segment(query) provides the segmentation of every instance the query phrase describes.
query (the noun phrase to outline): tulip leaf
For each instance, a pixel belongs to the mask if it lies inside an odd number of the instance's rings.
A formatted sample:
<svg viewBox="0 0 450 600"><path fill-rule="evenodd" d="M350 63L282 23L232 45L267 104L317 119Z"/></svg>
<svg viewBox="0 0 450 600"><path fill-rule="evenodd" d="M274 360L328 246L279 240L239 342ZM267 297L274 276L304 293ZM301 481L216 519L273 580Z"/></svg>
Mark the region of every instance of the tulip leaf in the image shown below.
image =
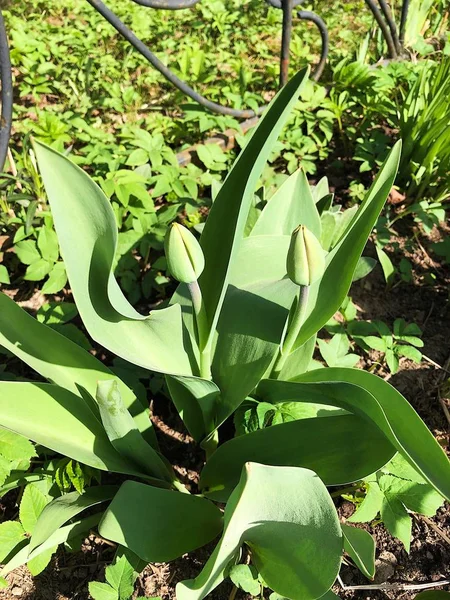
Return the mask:
<svg viewBox="0 0 450 600"><path fill-rule="evenodd" d="M216 501L225 502L238 482L244 464L249 461L270 465L305 467L316 472L326 485L340 485L359 480L385 465L396 451L378 429L360 417L348 415L308 418L279 424L234 438L221 445L208 461L201 474L200 486L204 493Z"/></svg>
<svg viewBox="0 0 450 600"><path fill-rule="evenodd" d="M81 495L77 492L71 492L57 498L46 505L40 514L34 528L32 537L28 546L29 553L31 553L55 533L60 527L86 509L113 498L118 489L118 486L100 486L87 489Z"/></svg>
<svg viewBox="0 0 450 600"><path fill-rule="evenodd" d="M280 595L299 600L312 600L323 596L331 587L339 571L342 551L342 534L334 505L324 485L316 474L309 470L295 467L275 467L248 462L243 469L241 478L227 504L225 511L225 526L223 536L201 572L195 579L177 584L176 595L178 600L202 600L223 581L228 567L236 562L243 544L250 548L253 563L267 585Z"/></svg>
<svg viewBox="0 0 450 600"><path fill-rule="evenodd" d="M0 570L0 577L4 577L13 570L31 561L59 545L79 536L87 532L98 524L102 513L99 513L80 520L61 528L56 531L38 547L29 553L29 543L20 549L18 553L14 555L12 559Z"/></svg>
<svg viewBox="0 0 450 600"><path fill-rule="evenodd" d="M112 445L118 453L132 464L135 464L137 469L153 477L171 482L174 478L165 462L152 446L147 443L138 430L131 416L123 402L117 382L112 379L99 382L96 395L99 407L101 419L106 433Z"/></svg>
<svg viewBox="0 0 450 600"><path fill-rule="evenodd" d="M104 515L99 526L99 531L102 536L127 548L147 562L167 562L204 545L214 539L222 530L222 516L220 510L209 500L183 493L161 489L129 480L123 483Z"/></svg>
<svg viewBox="0 0 450 600"><path fill-rule="evenodd" d="M326 257L326 267L323 276L311 286L307 311L307 316L296 342L295 347L301 346L324 325L333 314L338 310L350 288L355 270L368 238L391 189L396 175L401 152L401 142L397 142L384 163L361 205L337 244Z"/></svg>
<svg viewBox="0 0 450 600"><path fill-rule="evenodd" d="M4 294L0 292L0 344L6 348L43 376L58 385L78 395L86 392L94 399L98 381L105 379L115 379L119 385L124 403L133 416L139 429L149 443L156 446L156 440L149 416L148 410L144 408L133 392L101 362L78 345L48 326L35 319Z"/></svg>
<svg viewBox="0 0 450 600"><path fill-rule="evenodd" d="M126 299L119 287L113 273L118 234L113 210L108 200L101 190L86 173L68 158L42 143L35 141L34 147L43 181L49 200L62 255L70 284L80 315L91 337L106 348L129 362L154 371L183 375L192 375L190 363L183 345L183 331L180 307L176 306L153 311L147 316L140 315Z"/></svg>
<svg viewBox="0 0 450 600"><path fill-rule="evenodd" d="M286 236L253 236L243 240L231 278L218 323L218 334L212 366L213 378L221 390L221 400L217 417L217 425L224 421L256 386L276 356L286 323L291 305L298 289L286 276L286 256L290 238Z"/></svg>
<svg viewBox="0 0 450 600"><path fill-rule="evenodd" d="M17 382L1 381L0 386L0 425L66 456L98 469L146 477L137 467L120 456L110 442L98 418L83 399L56 385L27 382ZM50 428L49 423L55 425Z"/></svg>
<svg viewBox="0 0 450 600"><path fill-rule="evenodd" d="M263 380L258 388L258 396L264 401L304 401L337 406L364 417L376 425L391 443L416 470L445 498L450 499L450 462L434 437L420 418L404 397L387 382L376 376L361 370L342 368L328 368L311 371L300 376L296 382L285 382L277 380Z"/></svg>
<svg viewBox="0 0 450 600"><path fill-rule="evenodd" d="M221 188L212 206L200 240L205 258L205 268L199 280L210 325L210 335L212 340L239 247L244 235L244 231L257 182L279 134L299 96L301 90L307 79L310 69L306 68L297 73L277 94L269 105L246 145L239 155Z"/></svg>
<svg viewBox="0 0 450 600"><path fill-rule="evenodd" d="M373 579L375 575L375 542L373 537L365 530L343 524L341 525L344 539L344 549L349 555L363 574L369 579Z"/></svg>
<svg viewBox="0 0 450 600"><path fill-rule="evenodd" d="M321 236L321 220L314 201L309 184L303 169L299 169L286 179L270 199L264 208L252 231L250 236L267 235L283 235L290 236L298 225L305 225L319 240Z"/></svg>
<svg viewBox="0 0 450 600"><path fill-rule="evenodd" d="M196 441L200 442L206 435L214 430L216 426L217 403L219 402L220 391L216 384L212 381L199 378L189 377L175 377L167 376L166 380L172 401L173 401L189 432Z"/></svg>

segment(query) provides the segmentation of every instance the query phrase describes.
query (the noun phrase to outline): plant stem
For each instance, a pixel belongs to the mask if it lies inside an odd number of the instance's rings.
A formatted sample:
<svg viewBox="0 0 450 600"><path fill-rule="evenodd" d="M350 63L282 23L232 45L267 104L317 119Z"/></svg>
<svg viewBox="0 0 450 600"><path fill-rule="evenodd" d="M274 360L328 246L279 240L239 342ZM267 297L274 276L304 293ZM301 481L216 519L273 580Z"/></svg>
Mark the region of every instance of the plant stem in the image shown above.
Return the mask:
<svg viewBox="0 0 450 600"><path fill-rule="evenodd" d="M178 479L174 479L172 483L173 487L181 493L190 494L190 493L187 489Z"/></svg>
<svg viewBox="0 0 450 600"><path fill-rule="evenodd" d="M284 341L280 346L279 353L271 374L271 378L278 379L282 369L288 357L291 352L305 319L309 293L309 286L300 286L300 290L295 310Z"/></svg>
<svg viewBox="0 0 450 600"><path fill-rule="evenodd" d="M210 436L202 442L201 446L205 450L206 456L206 460L208 460L216 450L219 442L219 434L217 428Z"/></svg>
<svg viewBox="0 0 450 600"><path fill-rule="evenodd" d="M197 338L200 354L200 377L207 379L211 379L210 360L210 353L209 346L207 347L209 328L206 312L202 296L198 281L187 284L191 295L197 329Z"/></svg>

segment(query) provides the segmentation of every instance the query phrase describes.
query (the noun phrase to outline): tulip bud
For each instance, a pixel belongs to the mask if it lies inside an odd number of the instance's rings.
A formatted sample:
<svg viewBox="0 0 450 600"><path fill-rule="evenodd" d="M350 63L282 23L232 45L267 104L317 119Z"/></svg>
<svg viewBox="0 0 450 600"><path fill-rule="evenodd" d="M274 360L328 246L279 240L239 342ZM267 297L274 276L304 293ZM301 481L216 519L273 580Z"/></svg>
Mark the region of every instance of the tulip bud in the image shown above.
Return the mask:
<svg viewBox="0 0 450 600"><path fill-rule="evenodd" d="M164 247L169 270L171 274L177 281L185 283L191 283L197 280L203 271L205 263L203 252L195 236L185 227L177 223L173 223L166 234Z"/></svg>
<svg viewBox="0 0 450 600"><path fill-rule="evenodd" d="M301 224L293 231L292 235L286 263L287 273L290 279L296 284L300 286L309 286L315 281L321 277L325 269L325 253L319 241L311 231Z"/></svg>

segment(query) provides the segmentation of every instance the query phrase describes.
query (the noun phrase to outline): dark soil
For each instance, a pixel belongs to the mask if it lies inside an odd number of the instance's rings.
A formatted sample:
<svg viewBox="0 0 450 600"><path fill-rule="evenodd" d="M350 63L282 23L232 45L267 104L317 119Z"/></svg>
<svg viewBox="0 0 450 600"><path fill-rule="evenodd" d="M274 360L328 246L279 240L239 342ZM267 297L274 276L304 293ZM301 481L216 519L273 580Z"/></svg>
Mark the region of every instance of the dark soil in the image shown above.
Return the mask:
<svg viewBox="0 0 450 600"><path fill-rule="evenodd" d="M440 385L449 375L450 333L449 304L450 268L438 262L429 249L431 240L436 241L449 232L449 228L434 229L430 237L422 235L416 225L406 219L399 222L391 245L385 247L395 265L404 255L413 264L413 281L406 283L397 280L391 288L387 289L379 266L365 279L353 285L351 295L363 319L380 319L390 325L398 318L417 323L423 330L425 360L419 365L401 358L399 373L390 376L377 353L361 354L360 367L370 370L387 379L410 401L444 448L449 450L448 423L439 400ZM435 582L450 578L450 512L447 504L432 520L414 515L411 551L408 556L400 542L392 538L382 524L365 526L376 538L378 563L377 584L398 582L416 585ZM33 578L25 566L8 575L9 588L0 592L0 600L88 600L88 581L102 580L104 568L113 560L114 547L92 533L84 542L82 552L68 553L60 549L50 565L40 576ZM154 423L163 452L174 466L184 484L195 493L204 456L186 433L174 408L163 396L157 396L152 403ZM152 564L147 567L137 581L135 596L161 597L165 600L174 600L176 582L197 576L214 547L214 543L169 564ZM334 591L344 600L413 599L418 591L343 590L338 584ZM340 572L346 586L371 585L348 560ZM233 597L232 585L227 580L209 596L214 600L226 600ZM14 493L9 493L0 507L4 518L12 518L16 510ZM351 515L354 509L352 504L341 499L336 502L342 522ZM31 296L22 303L33 312L40 306L40 296ZM238 590L236 599L251 598ZM427 282L431 272L436 278L432 286ZM375 254L370 242L365 254ZM410 243L416 234L418 242Z"/></svg>

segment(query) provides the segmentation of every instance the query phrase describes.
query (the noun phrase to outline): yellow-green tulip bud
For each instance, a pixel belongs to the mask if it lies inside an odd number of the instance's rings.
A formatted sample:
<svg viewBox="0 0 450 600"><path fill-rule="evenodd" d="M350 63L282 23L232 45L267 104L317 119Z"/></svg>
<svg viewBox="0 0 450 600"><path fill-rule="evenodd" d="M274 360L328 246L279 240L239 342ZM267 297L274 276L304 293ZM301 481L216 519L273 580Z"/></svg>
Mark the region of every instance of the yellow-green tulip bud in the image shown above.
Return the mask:
<svg viewBox="0 0 450 600"><path fill-rule="evenodd" d="M325 267L325 253L319 241L311 231L301 224L293 231L292 235L286 263L287 273L290 279L296 284L300 286L309 286L323 275Z"/></svg>
<svg viewBox="0 0 450 600"><path fill-rule="evenodd" d="M195 236L185 227L177 223L173 223L166 234L164 247L169 271L177 281L185 283L192 283L198 279L204 268L205 264L203 252Z"/></svg>

